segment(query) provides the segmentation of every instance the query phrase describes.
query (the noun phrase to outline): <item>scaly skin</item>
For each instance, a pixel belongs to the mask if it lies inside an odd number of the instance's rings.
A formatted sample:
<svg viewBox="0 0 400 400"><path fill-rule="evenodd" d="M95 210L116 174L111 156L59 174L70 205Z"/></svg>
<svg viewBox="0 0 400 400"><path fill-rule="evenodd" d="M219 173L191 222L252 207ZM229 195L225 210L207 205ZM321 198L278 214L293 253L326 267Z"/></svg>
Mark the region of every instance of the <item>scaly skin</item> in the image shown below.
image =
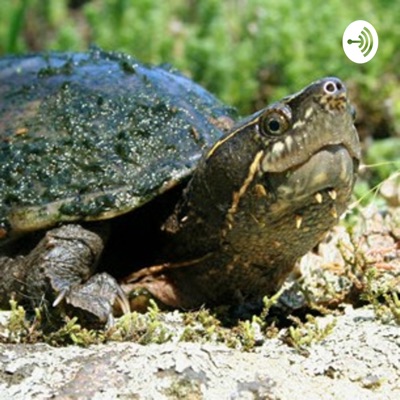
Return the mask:
<svg viewBox="0 0 400 400"><path fill-rule="evenodd" d="M168 219L164 228L170 235L164 258L165 262L158 267L132 274L126 281L125 291L144 286L166 304L188 308L197 307L203 304L218 304L253 299L276 292L293 268L296 260L317 244L331 227L335 225L348 204L356 177L360 154L358 138L353 122L353 110L348 102L345 86L337 78L327 78L312 84L299 93L284 99L250 117L214 145L205 156L196 171L173 215Z"/></svg>

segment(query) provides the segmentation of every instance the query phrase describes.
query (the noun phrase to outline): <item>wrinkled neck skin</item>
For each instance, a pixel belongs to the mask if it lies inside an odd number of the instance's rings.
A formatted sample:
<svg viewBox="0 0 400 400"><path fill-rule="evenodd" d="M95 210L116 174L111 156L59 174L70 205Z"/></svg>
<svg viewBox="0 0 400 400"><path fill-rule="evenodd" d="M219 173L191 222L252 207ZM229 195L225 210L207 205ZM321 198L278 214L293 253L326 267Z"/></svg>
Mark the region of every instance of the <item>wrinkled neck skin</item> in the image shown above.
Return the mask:
<svg viewBox="0 0 400 400"><path fill-rule="evenodd" d="M271 150L262 146L257 134L253 132L253 126L249 126L215 148L211 149L196 171L185 192L183 200L176 209L174 215L166 222L165 229L171 233L173 250L182 260L197 259L209 253L223 253L234 258L240 258L251 264L264 265L269 268L273 264L291 264L308 249L314 246L337 221L347 204L354 184L354 174L357 167L348 157L343 149L332 149L333 153L323 150L302 166L280 173L265 173L261 171L264 157ZM319 174L327 175L323 182L313 182L313 177ZM302 242L301 246L296 247L296 242ZM289 246L292 251L284 251Z"/></svg>
<svg viewBox="0 0 400 400"><path fill-rule="evenodd" d="M164 228L170 237L166 259L174 260L167 275L177 290L180 304L188 307L199 306L195 296L202 300L208 298L210 303L217 303L222 299L245 295L257 297L275 292L293 268L296 260L319 242L330 228L335 225L348 204L354 184L358 162L341 146L332 146L322 149L300 165L292 167L285 171L269 173L262 170L266 155L270 154L273 145L260 141L256 127L250 123L248 127L230 135L228 140L222 140L214 146L204 158L195 173L174 213L165 223Z"/></svg>
<svg viewBox="0 0 400 400"><path fill-rule="evenodd" d="M231 304L237 299L241 301L275 293L293 268L296 260L317 244L331 227L335 225L348 204L354 184L360 156L359 140L354 125L354 111L347 98L346 88L338 78L328 77L312 83L301 91L273 104L241 121L234 129L219 140L205 155L195 172L174 212L163 226L168 240L156 277L150 269L153 280L149 279L147 287L167 304L185 307L195 307L205 304Z"/></svg>
<svg viewBox="0 0 400 400"><path fill-rule="evenodd" d="M235 192L239 191L245 179L251 164L258 150L258 144L251 140L244 141L235 137L223 143L217 148L212 150L203 158L184 192L182 200L177 206L174 213L167 221L164 228L170 235L171 253L178 254L180 258L185 259L201 257L211 252L219 252L227 245L226 238L229 229L228 227L229 211L233 204L233 197Z"/></svg>

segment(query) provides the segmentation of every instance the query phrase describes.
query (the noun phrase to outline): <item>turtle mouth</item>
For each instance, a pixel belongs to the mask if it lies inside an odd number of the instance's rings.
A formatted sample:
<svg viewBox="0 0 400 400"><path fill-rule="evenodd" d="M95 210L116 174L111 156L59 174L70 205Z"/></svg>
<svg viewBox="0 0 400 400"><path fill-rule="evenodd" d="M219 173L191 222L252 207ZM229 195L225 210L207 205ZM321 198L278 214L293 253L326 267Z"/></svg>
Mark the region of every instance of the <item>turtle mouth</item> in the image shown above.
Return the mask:
<svg viewBox="0 0 400 400"><path fill-rule="evenodd" d="M301 202L305 198L327 190L334 190L341 196L347 197L352 189L358 165L358 161L344 144L327 145L315 153L303 163L295 166L283 173L276 174L281 176L280 183L276 188L276 192L278 199L293 202Z"/></svg>
<svg viewBox="0 0 400 400"><path fill-rule="evenodd" d="M274 172L279 173L283 173L300 167L320 152L327 151L334 154L336 148L344 148L351 157L356 160L360 159L361 153L358 135L352 121L347 121L341 128L329 129L329 125L334 125L335 121L325 121L319 124L325 127L314 131L312 135L304 131L297 131L274 143L265 154L261 164L261 170L266 173Z"/></svg>

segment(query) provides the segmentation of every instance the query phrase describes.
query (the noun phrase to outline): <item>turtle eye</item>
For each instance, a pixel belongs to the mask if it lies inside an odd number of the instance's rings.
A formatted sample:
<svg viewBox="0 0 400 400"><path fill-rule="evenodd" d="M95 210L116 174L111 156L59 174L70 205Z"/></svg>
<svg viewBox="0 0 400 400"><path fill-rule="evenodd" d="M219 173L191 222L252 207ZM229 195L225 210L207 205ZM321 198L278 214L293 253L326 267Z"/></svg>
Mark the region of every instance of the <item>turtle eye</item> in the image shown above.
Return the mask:
<svg viewBox="0 0 400 400"><path fill-rule="evenodd" d="M287 116L283 112L275 111L270 111L265 114L262 118L260 122L260 126L262 133L277 136L275 135L280 135L284 133L288 129L289 125L289 120Z"/></svg>

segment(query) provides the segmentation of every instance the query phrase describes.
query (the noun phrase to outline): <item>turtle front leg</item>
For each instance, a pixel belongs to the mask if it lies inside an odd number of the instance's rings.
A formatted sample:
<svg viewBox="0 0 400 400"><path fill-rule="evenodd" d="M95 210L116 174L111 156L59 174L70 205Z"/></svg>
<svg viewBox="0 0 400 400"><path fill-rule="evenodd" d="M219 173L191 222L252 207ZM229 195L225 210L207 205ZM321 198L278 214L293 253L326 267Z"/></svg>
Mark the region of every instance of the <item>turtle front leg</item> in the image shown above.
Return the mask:
<svg viewBox="0 0 400 400"><path fill-rule="evenodd" d="M19 302L23 301L24 296L23 295L26 291L26 278L25 257L19 256L13 259L2 256L0 258L0 308L6 309L9 305L9 301L12 297Z"/></svg>
<svg viewBox="0 0 400 400"><path fill-rule="evenodd" d="M103 249L103 240L102 235L85 229L78 225L71 224L54 229L48 232L31 253L24 257L18 257L12 260L0 258L0 270L4 269L7 273L7 279L0 278L5 281L10 281L10 274L19 276L19 281L23 278L25 287L23 291L33 306L43 305L47 306L47 310L52 314L48 302L55 306L66 304L93 314L101 322L110 323L112 319L112 310L115 300L119 301L124 312L130 310L125 296L114 278L105 273L93 275L99 258ZM21 286L14 285L13 291L22 290ZM0 284L0 296L2 287Z"/></svg>

